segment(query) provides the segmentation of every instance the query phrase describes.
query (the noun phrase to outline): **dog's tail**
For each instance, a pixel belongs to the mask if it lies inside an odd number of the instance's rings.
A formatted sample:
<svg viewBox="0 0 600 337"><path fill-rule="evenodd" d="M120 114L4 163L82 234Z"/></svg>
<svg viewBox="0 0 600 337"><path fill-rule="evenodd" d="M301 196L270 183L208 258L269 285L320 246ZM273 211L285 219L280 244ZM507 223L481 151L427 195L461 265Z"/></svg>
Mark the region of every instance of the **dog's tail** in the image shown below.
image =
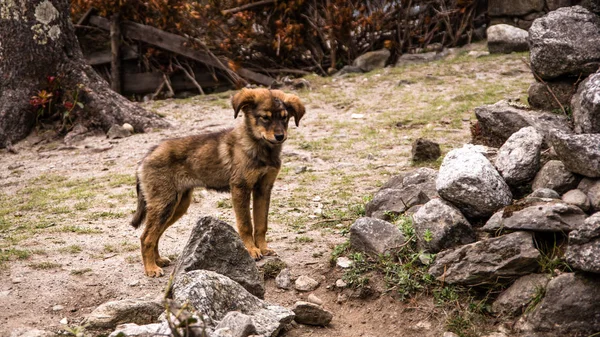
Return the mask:
<svg viewBox="0 0 600 337"><path fill-rule="evenodd" d="M131 227L138 228L144 220L146 216L146 201L143 194L141 190L139 178L138 174L136 172L136 189L138 202L136 211L131 222Z"/></svg>

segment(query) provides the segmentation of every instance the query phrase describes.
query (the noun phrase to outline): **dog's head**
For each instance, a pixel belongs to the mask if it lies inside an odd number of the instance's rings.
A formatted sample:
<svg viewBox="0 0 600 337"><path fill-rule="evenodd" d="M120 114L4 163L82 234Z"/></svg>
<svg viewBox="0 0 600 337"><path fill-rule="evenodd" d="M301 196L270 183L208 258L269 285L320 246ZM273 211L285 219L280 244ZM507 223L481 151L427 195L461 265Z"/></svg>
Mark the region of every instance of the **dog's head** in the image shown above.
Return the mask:
<svg viewBox="0 0 600 337"><path fill-rule="evenodd" d="M241 109L244 113L246 126L256 139L262 139L272 144L282 144L287 138L287 128L290 117L293 117L296 125L298 125L305 112L304 106L296 95L291 94L287 94L279 90L261 89L243 89L234 95L232 99L232 104L234 111L234 116L236 119Z"/></svg>

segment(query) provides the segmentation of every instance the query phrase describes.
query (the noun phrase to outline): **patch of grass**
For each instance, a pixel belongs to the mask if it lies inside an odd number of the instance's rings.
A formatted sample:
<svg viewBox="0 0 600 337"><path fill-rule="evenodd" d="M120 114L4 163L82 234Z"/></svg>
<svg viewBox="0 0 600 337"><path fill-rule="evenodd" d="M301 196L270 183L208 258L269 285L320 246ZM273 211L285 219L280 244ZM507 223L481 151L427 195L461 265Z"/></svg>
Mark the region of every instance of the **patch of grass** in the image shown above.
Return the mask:
<svg viewBox="0 0 600 337"><path fill-rule="evenodd" d="M126 214L122 212L110 211L101 211L99 212L94 212L90 214L87 218L89 220L93 221L103 219L118 219L123 218L127 216Z"/></svg>
<svg viewBox="0 0 600 337"><path fill-rule="evenodd" d="M335 246L331 254L330 260L330 264L333 266L336 264L337 258L346 254L350 249L350 241L348 240L343 243Z"/></svg>
<svg viewBox="0 0 600 337"><path fill-rule="evenodd" d="M120 250L125 252L129 252L136 251L139 249L139 245L131 242L126 241L122 241L121 244Z"/></svg>
<svg viewBox="0 0 600 337"><path fill-rule="evenodd" d="M74 205L75 210L80 211L84 211L90 208L90 203L88 202L79 202Z"/></svg>
<svg viewBox="0 0 600 337"><path fill-rule="evenodd" d="M525 310L525 313L528 313L534 310L536 307L542 300L545 296L546 292L546 288L542 286L536 286L534 295L532 297L531 301L528 305Z"/></svg>
<svg viewBox="0 0 600 337"><path fill-rule="evenodd" d="M217 208L231 209L233 207L231 201L231 199L223 199L218 201L217 202Z"/></svg>
<svg viewBox="0 0 600 337"><path fill-rule="evenodd" d="M60 248L59 251L62 252L72 254L76 254L82 252L82 247L78 245L68 245L70 246Z"/></svg>
<svg viewBox="0 0 600 337"><path fill-rule="evenodd" d="M306 236L298 236L300 237L296 237L295 240L296 243L310 243L314 241L314 239L310 237Z"/></svg>
<svg viewBox="0 0 600 337"><path fill-rule="evenodd" d="M73 212L71 208L67 206L56 206L58 207L53 207L50 211L51 213L56 214L69 214Z"/></svg>
<svg viewBox="0 0 600 337"><path fill-rule="evenodd" d="M540 253L540 257L538 261L539 266L542 273L548 273L554 276L557 271L562 272L572 272L572 270L564 258L564 252L566 248L567 239L564 235L557 233L552 233L550 234L536 234L534 241L536 247Z"/></svg>
<svg viewBox="0 0 600 337"><path fill-rule="evenodd" d="M82 269L75 269L70 271L70 274L73 275L82 275L90 272L93 270L90 268L84 268Z"/></svg>
<svg viewBox="0 0 600 337"><path fill-rule="evenodd" d="M36 270L43 270L56 269L61 267L62 265L59 263L58 263L46 261L45 262L41 262L29 264L29 267Z"/></svg>
<svg viewBox="0 0 600 337"><path fill-rule="evenodd" d="M102 233L102 230L78 226L76 225L64 225L66 226L62 226L59 230L61 232L69 233L84 234L97 234Z"/></svg>
<svg viewBox="0 0 600 337"><path fill-rule="evenodd" d="M394 291L402 301L409 298L421 290L429 288L436 282L434 277L427 272L428 266L420 263L419 257L419 253L415 252L409 248L405 248L394 254L387 254L379 258L377 269L384 274L384 281L388 291Z"/></svg>
<svg viewBox="0 0 600 337"><path fill-rule="evenodd" d="M128 264L136 264L141 262L139 255L135 254L137 255L131 255L126 257L125 260ZM174 261L173 259L172 261Z"/></svg>
<svg viewBox="0 0 600 337"><path fill-rule="evenodd" d="M22 260L29 258L31 256L31 252L29 250L25 250L14 248L11 248L7 249L0 249L0 265L4 262L9 261L13 259L17 259Z"/></svg>
<svg viewBox="0 0 600 337"><path fill-rule="evenodd" d="M347 269L344 273L342 278L350 287L355 288L360 288L366 286L369 282L369 276L366 274L371 271L375 268L373 264L369 262L366 255L362 253L355 252L350 254L349 257L353 262L351 268Z"/></svg>
<svg viewBox="0 0 600 337"><path fill-rule="evenodd" d="M461 312L457 311L452 314L446 319L446 326L447 330L456 334L460 337L476 337L479 335L475 334L473 323L470 317L470 313L466 312Z"/></svg>
<svg viewBox="0 0 600 337"><path fill-rule="evenodd" d="M135 186L136 180L135 175L131 174L115 174L108 176L108 186L112 188L125 185L126 186Z"/></svg>
<svg viewBox="0 0 600 337"><path fill-rule="evenodd" d="M278 259L274 259L274 260L267 261L261 268L265 279L274 278L284 269L288 266L287 265L284 261Z"/></svg>
<svg viewBox="0 0 600 337"><path fill-rule="evenodd" d="M114 246L109 244L105 244L103 250L104 252L109 253L114 253L118 252L118 248Z"/></svg>

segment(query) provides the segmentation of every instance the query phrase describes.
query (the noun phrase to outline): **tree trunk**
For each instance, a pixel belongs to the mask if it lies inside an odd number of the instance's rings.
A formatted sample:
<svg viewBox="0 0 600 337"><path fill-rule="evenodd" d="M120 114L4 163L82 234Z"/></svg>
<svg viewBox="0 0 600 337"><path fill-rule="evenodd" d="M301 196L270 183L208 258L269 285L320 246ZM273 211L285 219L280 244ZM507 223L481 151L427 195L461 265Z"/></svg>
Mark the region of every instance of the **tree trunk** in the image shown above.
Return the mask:
<svg viewBox="0 0 600 337"><path fill-rule="evenodd" d="M99 128L106 131L114 124L130 123L136 132L142 132L149 127L168 127L168 122L134 104L110 89L108 84L85 62L69 16L68 0L0 0L0 149L27 136L35 126L37 113L30 103L30 99L43 88L49 76L60 76L62 87L72 90L79 90L78 100L84 107L75 121L89 128Z"/></svg>

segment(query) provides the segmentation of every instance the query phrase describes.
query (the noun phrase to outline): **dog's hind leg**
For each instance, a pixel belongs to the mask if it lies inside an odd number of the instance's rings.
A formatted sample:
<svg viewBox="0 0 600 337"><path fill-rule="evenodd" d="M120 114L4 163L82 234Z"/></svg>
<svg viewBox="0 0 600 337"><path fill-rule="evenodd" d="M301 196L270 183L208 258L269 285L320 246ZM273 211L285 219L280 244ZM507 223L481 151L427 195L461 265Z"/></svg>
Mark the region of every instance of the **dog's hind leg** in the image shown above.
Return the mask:
<svg viewBox="0 0 600 337"><path fill-rule="evenodd" d="M154 252L156 261L156 264L160 267L168 266L172 262L168 258L160 256L158 248L159 244L159 241L163 234L165 230L173 224L185 214L191 202L193 189L189 189L179 195L178 196L179 201L172 216L167 223L163 228L162 232L159 234L158 239L154 248Z"/></svg>
<svg viewBox="0 0 600 337"><path fill-rule="evenodd" d="M157 259L161 257L158 254L158 242L162 234L167 228L181 198L181 194L175 193L168 197L162 196L153 200L147 200L148 203L146 219L146 226L140 239L143 262L146 275L152 277L158 277L164 275L163 271L157 264Z"/></svg>

